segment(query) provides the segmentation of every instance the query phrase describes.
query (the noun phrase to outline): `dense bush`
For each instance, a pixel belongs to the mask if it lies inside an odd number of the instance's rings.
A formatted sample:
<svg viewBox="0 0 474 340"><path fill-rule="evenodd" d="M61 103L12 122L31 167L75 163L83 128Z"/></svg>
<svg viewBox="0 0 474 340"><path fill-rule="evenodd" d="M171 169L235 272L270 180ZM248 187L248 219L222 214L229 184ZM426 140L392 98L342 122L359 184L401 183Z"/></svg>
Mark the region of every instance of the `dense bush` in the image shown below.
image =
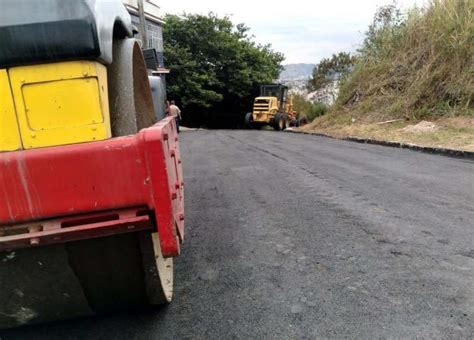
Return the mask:
<svg viewBox="0 0 474 340"><path fill-rule="evenodd" d="M369 121L395 117L418 119L428 116L444 116L473 115L474 79L474 0L433 0L425 8L414 8L403 15L393 4L379 9L367 33L362 47L358 52L357 61L353 71L342 86L335 110L340 112L344 111Z"/></svg>
<svg viewBox="0 0 474 340"><path fill-rule="evenodd" d="M297 113L300 117L302 116L306 117L309 122L320 116L324 115L328 111L328 107L322 103L314 103L305 99L302 95L293 95L293 100L294 108Z"/></svg>

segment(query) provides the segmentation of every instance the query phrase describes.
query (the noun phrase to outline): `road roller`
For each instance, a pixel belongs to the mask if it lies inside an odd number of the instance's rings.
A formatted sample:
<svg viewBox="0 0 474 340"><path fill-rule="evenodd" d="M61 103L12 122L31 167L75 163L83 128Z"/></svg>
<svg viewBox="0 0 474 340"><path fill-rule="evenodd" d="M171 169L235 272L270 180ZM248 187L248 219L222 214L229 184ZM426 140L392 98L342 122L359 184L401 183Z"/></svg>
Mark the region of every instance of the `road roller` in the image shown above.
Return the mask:
<svg viewBox="0 0 474 340"><path fill-rule="evenodd" d="M147 69L139 43L133 39L134 32L129 15L120 0L0 0L0 329L131 308L169 303L173 297L173 258L179 255L184 235L184 186L176 122L171 118L157 118Z"/></svg>

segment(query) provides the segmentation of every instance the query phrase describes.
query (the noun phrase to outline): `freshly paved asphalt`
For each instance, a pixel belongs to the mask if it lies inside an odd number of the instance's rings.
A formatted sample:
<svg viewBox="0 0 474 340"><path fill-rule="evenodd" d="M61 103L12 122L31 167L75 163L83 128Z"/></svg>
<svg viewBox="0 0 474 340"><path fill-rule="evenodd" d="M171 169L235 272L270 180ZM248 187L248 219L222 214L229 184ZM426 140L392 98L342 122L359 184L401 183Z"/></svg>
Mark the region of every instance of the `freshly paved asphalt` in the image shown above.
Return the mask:
<svg viewBox="0 0 474 340"><path fill-rule="evenodd" d="M380 337L474 338L474 162L373 145L365 145L313 136L261 131L185 131L181 135L186 181L186 203L187 233L182 255L176 262L175 300L169 307L155 310L128 312L16 329L0 333L0 339L34 338L55 339L75 338L180 339L184 338L213 339L241 338L298 339L325 337L375 338Z"/></svg>

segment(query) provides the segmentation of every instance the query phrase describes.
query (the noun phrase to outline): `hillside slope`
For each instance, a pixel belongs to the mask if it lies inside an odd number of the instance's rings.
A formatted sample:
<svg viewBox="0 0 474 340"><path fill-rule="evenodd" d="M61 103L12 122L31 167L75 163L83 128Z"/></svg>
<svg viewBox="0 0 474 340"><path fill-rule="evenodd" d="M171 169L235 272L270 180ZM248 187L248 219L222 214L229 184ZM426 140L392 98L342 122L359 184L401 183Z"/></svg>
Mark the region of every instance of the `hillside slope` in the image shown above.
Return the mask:
<svg viewBox="0 0 474 340"><path fill-rule="evenodd" d="M422 9L413 9L403 16L394 6L388 6L380 9L368 31L354 70L342 84L338 100L327 115L315 121L304 129L342 135L352 135L412 142L434 146L442 146L474 150L474 2L469 0L434 0ZM434 122L431 129L409 129L406 125L414 125L423 120Z"/></svg>

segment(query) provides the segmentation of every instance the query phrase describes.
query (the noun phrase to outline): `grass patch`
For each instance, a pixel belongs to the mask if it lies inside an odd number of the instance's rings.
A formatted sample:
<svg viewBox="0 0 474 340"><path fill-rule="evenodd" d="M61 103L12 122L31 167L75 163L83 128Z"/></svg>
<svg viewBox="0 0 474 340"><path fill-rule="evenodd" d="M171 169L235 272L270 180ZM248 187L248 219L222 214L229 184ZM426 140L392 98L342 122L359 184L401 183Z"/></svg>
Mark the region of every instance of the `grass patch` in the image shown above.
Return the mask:
<svg viewBox="0 0 474 340"><path fill-rule="evenodd" d="M316 118L324 115L328 111L328 107L324 104L319 102L314 103L305 99L302 95L296 93L293 97L293 105L294 109L298 114L299 117L305 117L310 122Z"/></svg>
<svg viewBox="0 0 474 340"><path fill-rule="evenodd" d="M433 122L437 129L430 131L408 132L404 129L415 125L407 121L388 123L390 124L364 123L360 123L356 122L347 124L339 124L332 120L329 123L317 125L308 125L300 129L305 131L316 132L327 134L338 138L349 137L356 137L415 144L422 146L437 147L468 151L474 151L474 118L468 117L455 117L451 118L441 118Z"/></svg>

